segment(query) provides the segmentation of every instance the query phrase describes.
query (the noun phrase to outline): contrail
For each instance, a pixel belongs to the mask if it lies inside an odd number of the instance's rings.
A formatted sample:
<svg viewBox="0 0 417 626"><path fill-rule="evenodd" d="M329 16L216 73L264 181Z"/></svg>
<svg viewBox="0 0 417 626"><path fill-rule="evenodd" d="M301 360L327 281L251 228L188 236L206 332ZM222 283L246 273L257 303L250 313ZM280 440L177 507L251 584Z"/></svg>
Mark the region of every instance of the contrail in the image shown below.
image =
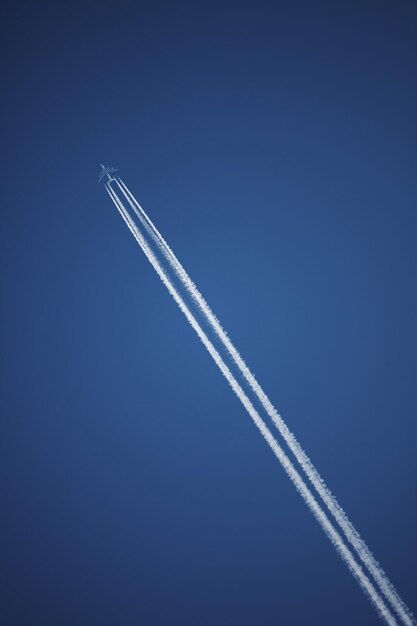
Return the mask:
<svg viewBox="0 0 417 626"><path fill-rule="evenodd" d="M143 237L124 206L110 185L106 184L106 188L123 219L163 283L208 351L236 395L247 411L257 427L280 462L287 474L341 557L364 591L369 597L379 614L389 626L398 626L398 622L392 614L382 598L357 561L314 497L311 491L274 437L224 361L195 318L181 296L175 288L163 268Z"/></svg>
<svg viewBox="0 0 417 626"><path fill-rule="evenodd" d="M152 238L195 303L206 319L240 371L253 392L277 428L303 470L337 522L348 540L370 572L381 591L406 626L411 626L415 623L412 614L400 597L385 573L331 492L295 437L276 410L237 350L229 338L227 334L192 280L161 234L120 178L116 182L125 197L148 233Z"/></svg>

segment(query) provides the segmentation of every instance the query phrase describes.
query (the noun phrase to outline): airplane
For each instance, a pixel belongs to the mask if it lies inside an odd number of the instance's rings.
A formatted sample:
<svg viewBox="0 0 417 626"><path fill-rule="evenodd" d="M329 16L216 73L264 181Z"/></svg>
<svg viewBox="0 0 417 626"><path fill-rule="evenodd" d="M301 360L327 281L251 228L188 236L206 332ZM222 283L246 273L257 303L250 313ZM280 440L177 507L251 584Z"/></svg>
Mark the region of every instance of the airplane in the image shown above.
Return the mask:
<svg viewBox="0 0 417 626"><path fill-rule="evenodd" d="M99 174L99 181L100 183L107 174L108 178L108 182L111 182L116 179L110 176L110 174L114 172L119 171L118 170L112 167L106 167L102 164L100 164L101 168L102 168Z"/></svg>

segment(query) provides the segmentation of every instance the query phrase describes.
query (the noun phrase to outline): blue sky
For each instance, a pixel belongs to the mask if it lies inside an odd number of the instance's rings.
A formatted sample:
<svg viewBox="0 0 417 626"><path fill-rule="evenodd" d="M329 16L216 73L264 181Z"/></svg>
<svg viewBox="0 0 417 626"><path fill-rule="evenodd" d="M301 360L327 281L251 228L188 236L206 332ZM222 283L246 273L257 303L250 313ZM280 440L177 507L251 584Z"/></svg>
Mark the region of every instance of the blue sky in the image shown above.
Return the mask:
<svg viewBox="0 0 417 626"><path fill-rule="evenodd" d="M2 602L6 624L205 625L378 624L376 615L149 266L97 180L99 162L114 165L175 250L270 397L313 460L407 603L416 611L416 356L417 352L416 237L416 8L414 3L201 3L156 3L151 6L138 2L115 4L13 4L3 9L3 119L1 368Z"/></svg>

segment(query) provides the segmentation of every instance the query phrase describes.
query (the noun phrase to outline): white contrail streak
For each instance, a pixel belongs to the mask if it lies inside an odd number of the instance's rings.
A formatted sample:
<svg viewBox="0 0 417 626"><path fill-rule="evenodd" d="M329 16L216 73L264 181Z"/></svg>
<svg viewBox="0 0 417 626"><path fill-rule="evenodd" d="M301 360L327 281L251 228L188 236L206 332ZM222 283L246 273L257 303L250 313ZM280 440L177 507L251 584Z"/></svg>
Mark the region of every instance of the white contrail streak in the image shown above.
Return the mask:
<svg viewBox="0 0 417 626"><path fill-rule="evenodd" d="M194 301L237 366L253 392L277 428L303 470L339 525L347 539L357 552L359 557L366 566L384 595L403 622L407 626L412 626L414 622L411 612L399 596L397 592L385 573L333 495L291 431L276 410L222 327L220 323L176 256L155 226L120 178L116 182L125 197L148 233L152 238Z"/></svg>
<svg viewBox="0 0 417 626"><path fill-rule="evenodd" d="M172 283L154 254L148 245L122 203L110 185L106 185L106 189L128 227L163 283L208 351L234 392L245 408L283 467L287 474L341 557L364 591L369 597L377 611L389 626L398 626L398 622L387 607L384 601L355 558L314 497L312 493L284 451L275 439L263 420L201 327Z"/></svg>

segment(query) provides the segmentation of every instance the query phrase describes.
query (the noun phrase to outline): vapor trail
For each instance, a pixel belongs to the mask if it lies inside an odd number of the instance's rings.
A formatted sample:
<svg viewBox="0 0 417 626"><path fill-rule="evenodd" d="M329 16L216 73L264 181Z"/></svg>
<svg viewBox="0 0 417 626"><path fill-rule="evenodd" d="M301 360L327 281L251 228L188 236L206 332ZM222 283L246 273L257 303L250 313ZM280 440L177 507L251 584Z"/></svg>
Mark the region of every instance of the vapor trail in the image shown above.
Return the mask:
<svg viewBox="0 0 417 626"><path fill-rule="evenodd" d="M305 473L342 530L345 536L369 571L382 592L405 625L412 626L414 622L411 612L399 596L396 590L375 558L314 466L291 431L276 410L222 327L220 323L176 256L150 219L120 178L116 182L135 213L166 259L194 301L237 366L253 392L275 425Z"/></svg>
<svg viewBox="0 0 417 626"><path fill-rule="evenodd" d="M341 557L364 591L368 596L379 614L389 626L398 626L398 622L392 614L382 598L332 524L326 514L317 502L309 488L270 431L236 379L211 342L170 280L163 268L143 237L124 206L110 185L106 183L106 188L123 219L163 283L208 351L236 395L247 411L257 427L280 462L287 474Z"/></svg>

